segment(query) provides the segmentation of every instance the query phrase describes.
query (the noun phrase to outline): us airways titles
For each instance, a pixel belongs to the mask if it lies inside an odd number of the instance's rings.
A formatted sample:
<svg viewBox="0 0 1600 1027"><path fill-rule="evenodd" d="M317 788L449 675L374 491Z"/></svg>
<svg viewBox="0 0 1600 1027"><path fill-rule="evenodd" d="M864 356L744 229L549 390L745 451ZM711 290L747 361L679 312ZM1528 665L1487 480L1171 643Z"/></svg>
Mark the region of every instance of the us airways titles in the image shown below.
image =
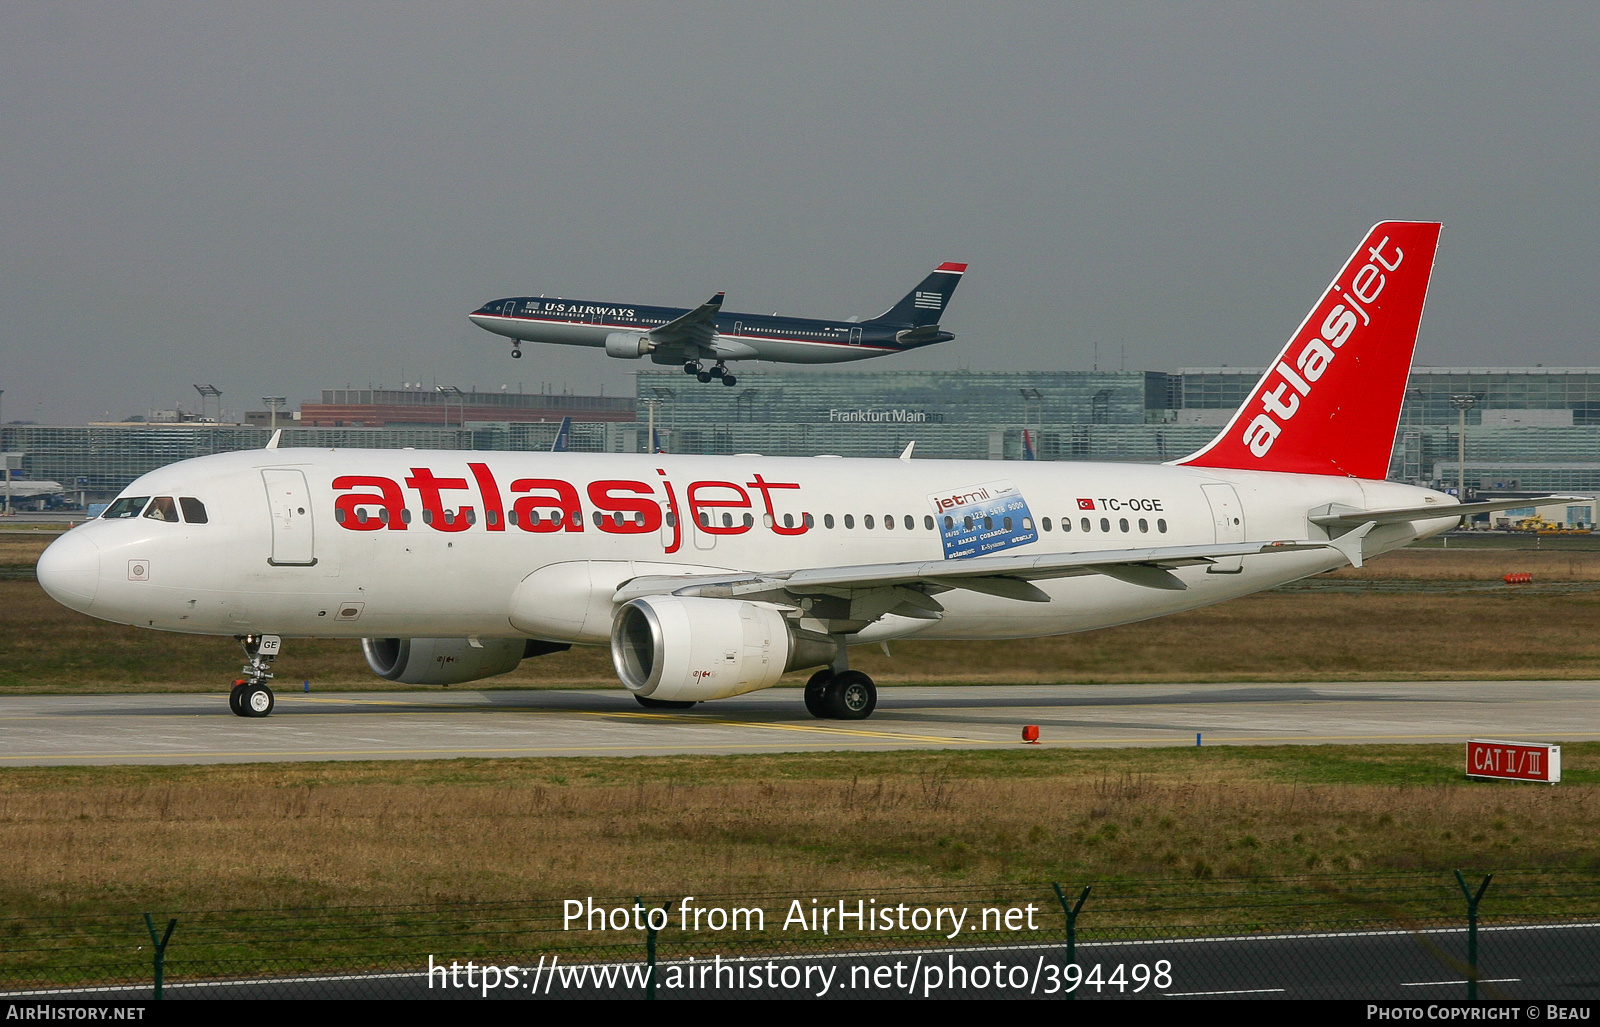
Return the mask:
<svg viewBox="0 0 1600 1027"><path fill-rule="evenodd" d="M605 306L557 302L534 302L523 303L520 313L524 315L551 314L574 316L579 315L591 316L595 315L611 317L632 319L636 318L636 308L620 308Z"/></svg>
<svg viewBox="0 0 1600 1027"><path fill-rule="evenodd" d="M781 536L801 535L814 523L810 513L785 508L783 492L800 489L800 484L768 481L758 472L748 481L700 480L684 486L682 499L662 468L659 482L607 478L589 482L584 489L592 511L592 525L601 532L621 535L657 533L665 524L673 533L664 551L673 554L682 546L683 507L703 532L714 535L741 535L755 528L754 511L762 510L762 526ZM436 531L461 533L479 522L477 511L481 508L486 531L503 532L510 526L529 533L584 532L584 508L576 485L563 479L534 477L512 479L503 491L487 463L467 463L471 477L441 477L428 467L413 467L403 482L419 499L424 524ZM392 478L374 475L345 475L334 478L335 521L349 531L408 530L413 519L402 486ZM465 492L474 505L447 502L447 493Z"/></svg>
<svg viewBox="0 0 1600 1027"><path fill-rule="evenodd" d="M1280 377L1273 388L1263 388L1260 398L1264 411L1253 418L1244 429L1242 440L1255 457L1265 457L1282 431L1285 422L1293 418L1337 356L1337 352L1348 342L1359 327L1364 328L1372 322L1369 309L1374 307L1386 284L1386 272L1395 273L1403 263L1405 253L1396 246L1391 263L1383 252L1391 240L1386 236L1377 245L1367 248L1371 260L1354 273L1347 288L1335 283L1327 297L1344 300L1334 303L1315 334L1306 341L1294 358L1293 368L1287 360L1280 360L1273 369ZM1307 323L1315 323L1314 312Z"/></svg>

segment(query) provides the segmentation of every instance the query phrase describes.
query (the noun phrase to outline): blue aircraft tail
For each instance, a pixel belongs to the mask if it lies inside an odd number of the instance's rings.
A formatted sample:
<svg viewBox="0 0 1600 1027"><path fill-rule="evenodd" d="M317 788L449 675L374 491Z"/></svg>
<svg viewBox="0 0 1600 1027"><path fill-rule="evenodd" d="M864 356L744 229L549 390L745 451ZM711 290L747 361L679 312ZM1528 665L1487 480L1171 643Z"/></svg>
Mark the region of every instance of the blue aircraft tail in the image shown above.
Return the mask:
<svg viewBox="0 0 1600 1027"><path fill-rule="evenodd" d="M569 451L571 421L571 417L564 417L559 427L549 452L556 453Z"/></svg>
<svg viewBox="0 0 1600 1027"><path fill-rule="evenodd" d="M937 325L955 289L966 269L967 264L947 262L941 265L901 300L887 311L866 323L914 327Z"/></svg>

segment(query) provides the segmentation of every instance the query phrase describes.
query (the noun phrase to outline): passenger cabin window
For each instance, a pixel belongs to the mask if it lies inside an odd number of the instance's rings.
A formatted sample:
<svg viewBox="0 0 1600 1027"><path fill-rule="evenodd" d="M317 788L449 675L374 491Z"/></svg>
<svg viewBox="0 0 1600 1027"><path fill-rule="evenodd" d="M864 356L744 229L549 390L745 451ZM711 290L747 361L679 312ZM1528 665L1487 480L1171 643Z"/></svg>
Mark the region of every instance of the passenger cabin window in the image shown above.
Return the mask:
<svg viewBox="0 0 1600 1027"><path fill-rule="evenodd" d="M207 511L203 503L195 497L180 497L179 501L185 522L196 524L208 523Z"/></svg>
<svg viewBox="0 0 1600 1027"><path fill-rule="evenodd" d="M149 501L150 497L124 497L118 499L109 506L102 516L106 519L124 519L137 517Z"/></svg>
<svg viewBox="0 0 1600 1027"><path fill-rule="evenodd" d="M153 499L144 514L146 518L174 523L180 521L177 506L172 497L161 496Z"/></svg>

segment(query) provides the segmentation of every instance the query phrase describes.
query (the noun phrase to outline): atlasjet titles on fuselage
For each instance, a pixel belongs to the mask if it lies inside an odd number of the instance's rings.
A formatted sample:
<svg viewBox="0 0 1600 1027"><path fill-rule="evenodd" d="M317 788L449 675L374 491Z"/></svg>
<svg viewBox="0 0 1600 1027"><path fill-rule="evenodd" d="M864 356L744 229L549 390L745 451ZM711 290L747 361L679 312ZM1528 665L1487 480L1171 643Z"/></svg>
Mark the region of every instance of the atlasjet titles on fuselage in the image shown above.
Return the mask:
<svg viewBox="0 0 1600 1027"><path fill-rule="evenodd" d="M603 348L609 356L626 359L650 358L660 364L682 363L685 372L705 383L717 378L730 387L737 381L726 369L727 361L754 360L804 364L844 362L894 354L953 339L954 335L940 329L939 320L968 265L945 262L885 313L869 320L838 321L722 312L723 292L695 309L600 303L551 297L518 297L493 300L468 316L478 326L512 340L512 357L520 357L523 341Z"/></svg>

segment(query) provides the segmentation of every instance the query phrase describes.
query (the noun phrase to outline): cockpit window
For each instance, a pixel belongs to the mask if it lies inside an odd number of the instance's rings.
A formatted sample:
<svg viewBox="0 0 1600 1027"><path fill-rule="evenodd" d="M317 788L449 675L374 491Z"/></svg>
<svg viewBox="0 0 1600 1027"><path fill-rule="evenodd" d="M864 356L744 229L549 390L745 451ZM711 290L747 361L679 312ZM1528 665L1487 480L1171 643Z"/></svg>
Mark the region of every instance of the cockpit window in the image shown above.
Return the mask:
<svg viewBox="0 0 1600 1027"><path fill-rule="evenodd" d="M208 522L207 512L204 505L199 499L191 497L181 497L179 500L185 521L192 524L203 524Z"/></svg>
<svg viewBox="0 0 1600 1027"><path fill-rule="evenodd" d="M137 517L149 501L150 497L124 497L118 499L109 506L102 516L106 519L121 519Z"/></svg>
<svg viewBox="0 0 1600 1027"><path fill-rule="evenodd" d="M144 513L146 518L170 522L179 522L179 517L177 507L172 497L162 496L154 499Z"/></svg>

